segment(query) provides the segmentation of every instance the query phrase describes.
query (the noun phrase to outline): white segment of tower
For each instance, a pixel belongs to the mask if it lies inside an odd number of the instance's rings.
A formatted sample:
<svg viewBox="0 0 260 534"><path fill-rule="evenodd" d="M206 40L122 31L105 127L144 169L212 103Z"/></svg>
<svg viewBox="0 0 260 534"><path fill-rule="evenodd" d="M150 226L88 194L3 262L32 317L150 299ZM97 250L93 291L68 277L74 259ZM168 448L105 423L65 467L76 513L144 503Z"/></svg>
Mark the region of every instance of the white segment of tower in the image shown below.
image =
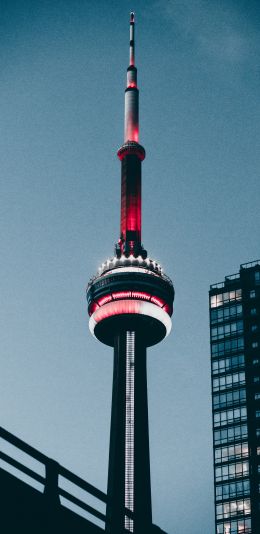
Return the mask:
<svg viewBox="0 0 260 534"><path fill-rule="evenodd" d="M134 51L135 47L134 36L134 13L130 13L130 40L129 67L127 73L127 87L125 93L125 119L124 142L131 141L138 142L139 138L139 95L137 87L137 72L135 66L135 58Z"/></svg>

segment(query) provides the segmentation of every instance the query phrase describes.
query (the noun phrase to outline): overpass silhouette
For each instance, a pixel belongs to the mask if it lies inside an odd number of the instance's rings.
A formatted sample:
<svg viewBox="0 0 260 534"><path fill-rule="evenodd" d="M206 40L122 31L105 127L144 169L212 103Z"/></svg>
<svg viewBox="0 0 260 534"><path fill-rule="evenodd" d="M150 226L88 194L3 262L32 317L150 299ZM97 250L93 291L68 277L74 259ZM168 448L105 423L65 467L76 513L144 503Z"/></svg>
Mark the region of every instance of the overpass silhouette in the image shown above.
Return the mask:
<svg viewBox="0 0 260 534"><path fill-rule="evenodd" d="M50 458L6 430L0 426L0 438L1 442L0 455L1 464L0 469L1 521L0 529L2 534L54 534L58 533L67 534L104 534L106 522L106 515L107 495L67 469L54 460ZM125 514L133 520L135 514L126 508ZM152 534L164 532L153 524ZM123 532L129 533L128 529Z"/></svg>

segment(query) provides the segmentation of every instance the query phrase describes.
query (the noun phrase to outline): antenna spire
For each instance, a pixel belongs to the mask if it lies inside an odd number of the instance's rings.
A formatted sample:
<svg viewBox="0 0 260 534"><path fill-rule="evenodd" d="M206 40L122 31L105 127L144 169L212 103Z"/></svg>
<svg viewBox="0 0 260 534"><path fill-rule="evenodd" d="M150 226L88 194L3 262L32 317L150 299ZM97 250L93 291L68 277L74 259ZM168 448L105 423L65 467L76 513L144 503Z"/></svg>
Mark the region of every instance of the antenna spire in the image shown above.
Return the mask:
<svg viewBox="0 0 260 534"><path fill-rule="evenodd" d="M124 142L133 141L138 142L139 133L138 100L137 75L137 70L135 66L135 52L134 29L135 23L134 18L134 14L132 11L130 14L130 48L129 65L127 71L127 84L125 92L125 127Z"/></svg>
<svg viewBox="0 0 260 534"><path fill-rule="evenodd" d="M129 64L130 66L134 66L135 65L134 48L134 26L135 22L134 17L135 17L134 12L131 12L130 15L130 57Z"/></svg>

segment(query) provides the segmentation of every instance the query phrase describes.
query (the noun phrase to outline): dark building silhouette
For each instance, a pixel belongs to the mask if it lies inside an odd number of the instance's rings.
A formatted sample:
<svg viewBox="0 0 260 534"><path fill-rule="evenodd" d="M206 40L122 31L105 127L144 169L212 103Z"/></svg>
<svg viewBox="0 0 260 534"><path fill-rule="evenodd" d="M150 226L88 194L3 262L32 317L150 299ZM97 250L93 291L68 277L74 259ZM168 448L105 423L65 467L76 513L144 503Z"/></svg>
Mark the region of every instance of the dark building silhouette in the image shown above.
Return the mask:
<svg viewBox="0 0 260 534"><path fill-rule="evenodd" d="M213 425L215 494L216 534L259 534L260 530L260 260L241 265L239 273L225 277L224 282L212 285L209 292L210 302L211 352L212 378Z"/></svg>
<svg viewBox="0 0 260 534"><path fill-rule="evenodd" d="M124 143L118 151L118 156L121 163L121 213L120 238L115 247L114 257L107 260L100 269L98 274L90 280L87 290L88 309L90 317L90 330L97 339L114 349L114 368L107 498L108 498L106 531L113 534L121 534L125 530L139 534L150 534L152 527L152 520L148 420L146 363L146 348L160 342L170 332L174 290L171 280L163 273L159 264L148 257L141 241L141 164L145 157L145 150L139 143L139 93L137 85L137 70L135 65L134 14L130 14L130 58L127 73L127 84L125 92L125 128ZM126 507L132 512L132 517L127 516L125 512Z"/></svg>

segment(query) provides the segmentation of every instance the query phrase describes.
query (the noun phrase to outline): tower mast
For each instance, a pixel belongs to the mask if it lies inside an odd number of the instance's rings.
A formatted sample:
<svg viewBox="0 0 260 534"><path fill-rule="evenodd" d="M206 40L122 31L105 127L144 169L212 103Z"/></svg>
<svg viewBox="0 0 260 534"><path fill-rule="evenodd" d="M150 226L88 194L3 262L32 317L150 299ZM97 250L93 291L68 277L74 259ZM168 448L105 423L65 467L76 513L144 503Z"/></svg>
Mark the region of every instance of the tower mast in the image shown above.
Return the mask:
<svg viewBox="0 0 260 534"><path fill-rule="evenodd" d="M134 14L130 13L130 59L127 71L127 85L125 91L125 125L124 142L118 151L118 156L121 162L121 209L120 238L115 247L115 256L103 264L97 276L91 279L87 291L90 330L97 339L114 348L114 365L108 476L106 530L108 534L123 534L123 532L133 532L137 534L150 534L152 527L152 517L149 448L146 355L146 348L160 342L171 331L171 319L174 296L174 288L169 278L163 274L160 265L149 258L141 243L141 164L145 157L145 150L139 143L139 93L137 85L137 70L135 64Z"/></svg>

